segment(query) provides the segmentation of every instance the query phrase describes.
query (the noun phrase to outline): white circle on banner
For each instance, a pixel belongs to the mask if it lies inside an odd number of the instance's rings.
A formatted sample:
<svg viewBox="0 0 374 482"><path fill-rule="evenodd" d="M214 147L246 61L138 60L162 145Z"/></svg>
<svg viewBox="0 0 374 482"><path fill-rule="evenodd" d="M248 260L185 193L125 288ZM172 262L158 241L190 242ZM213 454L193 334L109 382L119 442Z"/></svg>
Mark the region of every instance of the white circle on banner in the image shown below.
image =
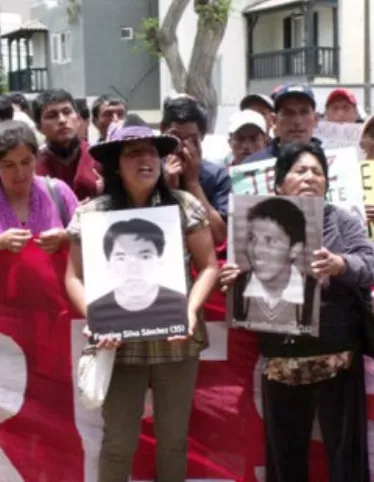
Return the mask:
<svg viewBox="0 0 374 482"><path fill-rule="evenodd" d="M27 383L27 365L25 355L20 346L10 337L0 334L0 423L1 423L17 414L20 410L24 402Z"/></svg>
<svg viewBox="0 0 374 482"><path fill-rule="evenodd" d="M24 482L24 480L12 463L6 456L2 450L0 448L0 461L1 481L14 482Z"/></svg>

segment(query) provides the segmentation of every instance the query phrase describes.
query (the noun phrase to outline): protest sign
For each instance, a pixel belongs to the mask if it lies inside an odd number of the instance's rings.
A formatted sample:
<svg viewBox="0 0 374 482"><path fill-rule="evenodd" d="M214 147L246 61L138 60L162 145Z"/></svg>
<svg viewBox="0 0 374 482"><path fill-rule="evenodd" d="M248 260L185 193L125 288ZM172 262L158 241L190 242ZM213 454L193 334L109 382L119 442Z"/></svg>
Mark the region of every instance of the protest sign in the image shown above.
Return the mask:
<svg viewBox="0 0 374 482"><path fill-rule="evenodd" d="M362 124L352 123L345 123L329 122L324 120L320 120L314 132L314 136L321 141L324 148L327 149L352 146L359 148L359 144L362 128Z"/></svg>
<svg viewBox="0 0 374 482"><path fill-rule="evenodd" d="M256 331L279 333L294 335L306 335L319 336L320 286L313 276L311 265L314 251L319 249L322 244L323 199L314 197L266 196L234 195L232 199L233 211L229 217L229 249L234 255L233 262L239 266L241 272L227 298L228 320L236 328L244 328Z"/></svg>
<svg viewBox="0 0 374 482"><path fill-rule="evenodd" d="M360 169L362 182L362 186L364 198L364 202L365 206L374 206L374 161L362 161L360 164Z"/></svg>
<svg viewBox="0 0 374 482"><path fill-rule="evenodd" d="M362 161L360 164L361 177L362 181L362 185L364 197L364 203L365 207L374 209L374 162L369 160L367 161ZM368 230L370 238L374 240L374 222L369 219L368 222Z"/></svg>
<svg viewBox="0 0 374 482"><path fill-rule="evenodd" d="M360 168L357 150L353 147L344 147L346 148L330 149L325 151L329 167L329 189L327 195L327 199L331 202L346 208L358 214L365 220L365 211L364 207ZM233 190L234 194L242 194L261 195L274 193L274 166L276 159L273 158L265 160L231 167L229 170L233 185Z"/></svg>
<svg viewBox="0 0 374 482"><path fill-rule="evenodd" d="M154 340L183 335L188 332L187 307L187 291L180 215L178 206L166 206L161 207L85 213L82 219L82 233L83 263L89 326L94 340L98 341L109 334L112 338L120 340Z"/></svg>

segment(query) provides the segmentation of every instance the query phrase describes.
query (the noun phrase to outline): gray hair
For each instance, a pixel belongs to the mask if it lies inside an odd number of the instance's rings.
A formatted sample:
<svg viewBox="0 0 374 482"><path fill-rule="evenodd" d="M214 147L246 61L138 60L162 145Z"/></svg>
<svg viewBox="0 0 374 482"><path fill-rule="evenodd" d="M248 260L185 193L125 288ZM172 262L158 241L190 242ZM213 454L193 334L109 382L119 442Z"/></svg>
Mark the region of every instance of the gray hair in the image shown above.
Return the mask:
<svg viewBox="0 0 374 482"><path fill-rule="evenodd" d="M0 159L4 157L9 151L21 144L24 144L29 147L34 155L36 155L38 151L38 144L36 136L33 130L25 123L21 121L9 120L8 121L0 122Z"/></svg>

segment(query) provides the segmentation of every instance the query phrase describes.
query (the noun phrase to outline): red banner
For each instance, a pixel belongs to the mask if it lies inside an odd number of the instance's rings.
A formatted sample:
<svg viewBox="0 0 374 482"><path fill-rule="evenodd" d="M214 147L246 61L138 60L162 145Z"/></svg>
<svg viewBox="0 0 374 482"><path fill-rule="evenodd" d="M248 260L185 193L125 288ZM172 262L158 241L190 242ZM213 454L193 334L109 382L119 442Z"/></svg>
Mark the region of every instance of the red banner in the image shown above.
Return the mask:
<svg viewBox="0 0 374 482"><path fill-rule="evenodd" d="M97 461L102 435L102 423L99 412L87 412L79 401L75 379L77 361L84 342L81 333L83 322L76 319L67 302L62 283L67 253L48 256L31 241L21 255L0 252L1 279L0 287L0 482L95 482L97 474ZM214 293L206 308L211 345L202 358L191 418L188 463L188 478L197 481L259 482L264 480L264 459L260 389L259 359L255 336L245 331L227 330L224 321L224 299L222 293ZM146 403L141 438L134 465L134 480L148 481L154 478L154 455L155 441L152 428L152 408L150 398ZM327 482L323 450L318 429L313 432L312 453L312 481ZM371 364L368 368L368 391L374 394L374 371ZM370 419L374 419L374 404L368 395ZM374 431L369 420L369 438Z"/></svg>

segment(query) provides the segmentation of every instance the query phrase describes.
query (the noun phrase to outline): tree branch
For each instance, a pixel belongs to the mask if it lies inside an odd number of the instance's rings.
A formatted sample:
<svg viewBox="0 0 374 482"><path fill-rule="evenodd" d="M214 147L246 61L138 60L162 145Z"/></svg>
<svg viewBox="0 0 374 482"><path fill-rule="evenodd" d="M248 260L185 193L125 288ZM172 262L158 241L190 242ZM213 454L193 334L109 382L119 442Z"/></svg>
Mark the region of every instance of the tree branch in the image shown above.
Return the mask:
<svg viewBox="0 0 374 482"><path fill-rule="evenodd" d="M212 73L216 56L226 30L228 20L229 10L217 21L204 19L202 16L199 16L198 26L190 62L186 85L186 92L199 99L203 99L207 106L211 122L211 126L215 124L216 113L217 97L216 92L212 83ZM221 0L209 0L208 4L212 7L216 3L223 1Z"/></svg>
<svg viewBox="0 0 374 482"><path fill-rule="evenodd" d="M172 80L173 85L176 90L180 92L184 92L186 88L187 75L187 71L180 54L178 39L176 32L181 19L190 1L191 0L173 0L169 8L159 31L159 48L167 64Z"/></svg>

